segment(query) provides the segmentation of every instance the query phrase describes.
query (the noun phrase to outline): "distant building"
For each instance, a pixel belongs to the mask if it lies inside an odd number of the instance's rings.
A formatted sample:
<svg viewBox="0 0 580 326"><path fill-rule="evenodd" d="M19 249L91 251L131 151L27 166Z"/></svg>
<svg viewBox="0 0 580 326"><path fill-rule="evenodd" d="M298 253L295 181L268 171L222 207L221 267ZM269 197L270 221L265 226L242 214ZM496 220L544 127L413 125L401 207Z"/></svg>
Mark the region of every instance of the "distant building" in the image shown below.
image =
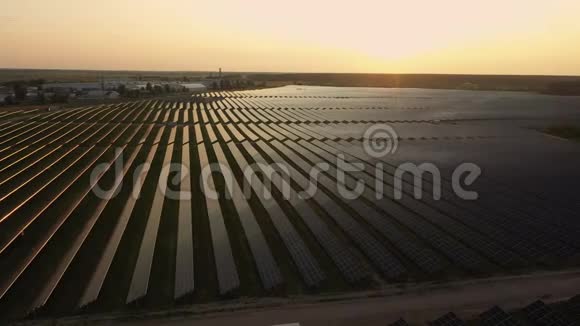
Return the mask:
<svg viewBox="0 0 580 326"><path fill-rule="evenodd" d="M27 87L27 91L26 96L27 99L35 99L39 97L39 91L38 87Z"/></svg>
<svg viewBox="0 0 580 326"><path fill-rule="evenodd" d="M181 91L183 88L182 84L178 83L166 83L160 86L165 87L163 88L168 87L171 91L175 92L177 91Z"/></svg>
<svg viewBox="0 0 580 326"><path fill-rule="evenodd" d="M37 92L27 92L26 97L28 99L35 99L39 97L39 93Z"/></svg>
<svg viewBox="0 0 580 326"><path fill-rule="evenodd" d="M118 92L114 91L91 90L90 90L85 94L78 96L78 99L116 99L120 97L120 95Z"/></svg>
<svg viewBox="0 0 580 326"><path fill-rule="evenodd" d="M221 84L221 80L214 78L208 78L200 81L201 84L203 85L208 89L214 88L212 87L217 84L218 88Z"/></svg>
<svg viewBox="0 0 580 326"><path fill-rule="evenodd" d="M12 89L5 87L0 87L0 104L5 104L6 101L5 101L7 97L13 97L14 95Z"/></svg>
<svg viewBox="0 0 580 326"><path fill-rule="evenodd" d="M43 89L48 91L63 92L85 92L93 90L101 90L102 88L101 83L47 83L43 85Z"/></svg>
<svg viewBox="0 0 580 326"><path fill-rule="evenodd" d="M114 91L111 91L105 94L105 95L107 99L116 99L120 97L120 94L118 92Z"/></svg>
<svg viewBox="0 0 580 326"><path fill-rule="evenodd" d="M184 83L180 85L187 90L189 92L203 92L207 91L207 87L204 84L200 83Z"/></svg>
<svg viewBox="0 0 580 326"><path fill-rule="evenodd" d="M152 88L157 88L168 89L172 92L180 92L186 90L189 92L202 92L208 89L204 84L199 82L195 83L168 82L158 81L144 81L122 80L115 80L115 81L72 83L45 83L42 88L44 92L55 93L61 95L71 95L75 94L79 99L100 99L104 98L109 99L116 98L120 96L118 92L120 86L123 85L126 91L138 91L143 92L147 89L147 85L150 84Z"/></svg>
<svg viewBox="0 0 580 326"><path fill-rule="evenodd" d="M130 82L125 84L126 90L145 90L147 86L147 83L140 82L138 83L134 82Z"/></svg>
<svg viewBox="0 0 580 326"><path fill-rule="evenodd" d="M477 90L479 89L479 85L470 82L466 82L462 84L458 87L458 89L467 90Z"/></svg>
<svg viewBox="0 0 580 326"><path fill-rule="evenodd" d="M49 100L53 98L56 94L53 92L45 91L44 93L43 91L43 96L45 100Z"/></svg>

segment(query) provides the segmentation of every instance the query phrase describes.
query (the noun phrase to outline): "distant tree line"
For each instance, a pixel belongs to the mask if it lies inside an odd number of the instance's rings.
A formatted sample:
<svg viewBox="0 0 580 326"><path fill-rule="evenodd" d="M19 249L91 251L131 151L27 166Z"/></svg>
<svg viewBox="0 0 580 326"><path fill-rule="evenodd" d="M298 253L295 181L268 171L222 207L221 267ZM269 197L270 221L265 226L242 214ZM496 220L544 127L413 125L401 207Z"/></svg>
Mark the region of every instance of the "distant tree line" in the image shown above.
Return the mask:
<svg viewBox="0 0 580 326"><path fill-rule="evenodd" d="M545 93L555 95L580 95L580 80L575 81L569 81L557 82L549 84L546 89Z"/></svg>
<svg viewBox="0 0 580 326"><path fill-rule="evenodd" d="M27 92L28 87L36 87L40 88L46 81L43 79L31 79L33 80L21 81L11 81L3 83L2 86L12 90L13 96L8 96L3 100L7 104L16 104L20 102L25 100L27 95L28 91Z"/></svg>
<svg viewBox="0 0 580 326"><path fill-rule="evenodd" d="M213 90L227 90L242 89L255 86L255 84L253 80L231 79L222 79L221 82L215 81L213 81L211 87L209 87Z"/></svg>

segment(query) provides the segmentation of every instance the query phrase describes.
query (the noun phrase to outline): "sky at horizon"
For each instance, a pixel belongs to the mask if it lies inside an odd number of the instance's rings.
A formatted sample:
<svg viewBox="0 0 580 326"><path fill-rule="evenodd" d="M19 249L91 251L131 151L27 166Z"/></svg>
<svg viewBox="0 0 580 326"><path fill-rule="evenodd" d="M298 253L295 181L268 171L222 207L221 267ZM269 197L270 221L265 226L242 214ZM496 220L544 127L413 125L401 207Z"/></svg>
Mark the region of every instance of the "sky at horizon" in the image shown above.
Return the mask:
<svg viewBox="0 0 580 326"><path fill-rule="evenodd" d="M348 2L321 0L266 1L216 0L199 2L186 0L102 0L98 2L82 0L20 0L0 3L0 68L208 71L221 67L227 71L403 73L512 74L580 75L580 0L505 0L469 1L450 0L428 1L361 0Z"/></svg>

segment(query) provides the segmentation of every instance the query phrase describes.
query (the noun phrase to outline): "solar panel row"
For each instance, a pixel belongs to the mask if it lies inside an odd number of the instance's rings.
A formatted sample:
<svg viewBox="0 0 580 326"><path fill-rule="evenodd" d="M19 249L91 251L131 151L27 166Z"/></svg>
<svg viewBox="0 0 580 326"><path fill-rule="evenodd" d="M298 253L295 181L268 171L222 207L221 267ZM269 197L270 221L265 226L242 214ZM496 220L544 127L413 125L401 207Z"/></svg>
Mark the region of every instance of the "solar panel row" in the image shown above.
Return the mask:
<svg viewBox="0 0 580 326"><path fill-rule="evenodd" d="M377 270L386 280L398 280L416 272L412 264L431 277L451 267L450 261L461 269L477 273L530 266L532 261L556 263L577 253L579 228L572 212L562 207L555 218L550 219L551 210L538 205L515 209L525 198L499 195L474 204L456 201L444 187L441 202L431 199L415 200L412 175L403 176L403 200L396 200L390 192L384 200L375 199L374 160L364 153L360 137L343 129L355 125L362 130L374 121L383 121L382 108L337 98L251 97L237 93L215 93L217 100L165 101L149 100L33 114L13 122L1 123L0 148L0 263L4 272L0 279L0 303L22 301L30 311L45 306L63 285L75 283L81 287L74 305L81 308L102 298L107 279L114 280L123 266L131 271L126 290L119 289L117 294L132 302L147 296L152 283L171 283L170 299L180 299L209 284L195 284L196 275L205 274L199 252L200 230L196 230L196 219L207 219L212 263L216 267L218 294L227 295L240 290L242 276L250 270L241 263L232 240L231 217L239 221L241 236L250 250L251 272L257 273L263 290L279 288L292 277L272 251L273 240L280 239L281 246L307 288L323 288L330 274L327 268L336 268L347 282L354 283L374 277ZM174 176L161 172L161 167L179 159L184 167L221 163L222 169L235 171L230 190L231 199L203 197L207 210L202 210L188 197L177 199L175 238L160 238L160 228L171 205L161 188L142 189L144 183L170 185ZM125 148L131 154L123 167L124 180L134 173L142 175L134 183L137 194L146 193L152 200L140 200L130 195L121 200L91 199L92 185L80 182L88 178L88 171L98 163L115 161L114 147ZM174 279L158 280L151 276L157 247L171 241L176 252L167 260L175 264ZM320 190L307 200L299 196L310 186L310 175L316 163L328 163L328 169L319 172L317 181ZM346 171L341 181L335 157L341 153L350 161L364 162L363 171ZM353 189L359 179L368 184L360 200L346 200L338 185ZM89 236L102 231L103 247L92 257L80 257L78 252L96 242ZM204 186L222 193L227 190L219 173L208 173ZM178 189L187 193L198 188L194 183L200 171L194 171L180 182ZM86 277L76 278L70 267L75 263L91 262L92 269ZM123 238L137 239L139 246L134 258L127 259ZM395 165L387 161L383 186L392 188ZM272 162L284 163L290 173L289 179L274 173ZM248 181L253 200L243 197L243 188ZM247 167L264 177L258 178L243 174ZM142 162L154 162L151 172L137 165ZM31 283L30 290L16 297L26 283ZM113 218L104 218L107 208L117 215ZM44 266L49 257L56 257L49 269ZM329 257L334 267L320 264ZM267 235L265 226L277 234ZM99 223L108 223L107 228L98 228ZM88 212L82 213L79 207L89 207ZM259 217L256 208L267 213ZM112 171L98 177L108 178ZM63 230L73 230L66 237Z"/></svg>

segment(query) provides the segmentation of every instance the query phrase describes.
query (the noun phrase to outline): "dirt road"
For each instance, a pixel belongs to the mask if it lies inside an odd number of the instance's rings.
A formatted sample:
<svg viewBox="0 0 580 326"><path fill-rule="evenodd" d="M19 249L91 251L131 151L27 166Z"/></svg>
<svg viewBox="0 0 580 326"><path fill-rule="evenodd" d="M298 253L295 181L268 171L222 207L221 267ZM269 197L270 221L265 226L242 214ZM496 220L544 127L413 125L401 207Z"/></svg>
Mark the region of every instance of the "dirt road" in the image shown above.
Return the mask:
<svg viewBox="0 0 580 326"><path fill-rule="evenodd" d="M498 305L505 309L513 309L520 308L540 298L546 302L561 301L580 293L580 271L566 271L568 272L540 273L523 276L505 277L432 285L419 285L392 293L369 293L338 297L327 297L327 302L314 301L318 298L305 298L292 303L265 304L267 307L241 309L239 304L218 306L221 312L212 312L208 310L204 313L194 309L164 312L147 315L127 315L90 320L86 318L68 319L72 323L82 323L93 322L97 325L185 325L208 326L228 325L263 326L298 323L302 326L345 325L369 326L386 325L402 317L413 324L423 324L451 311L466 320L476 318L478 314L494 305Z"/></svg>

